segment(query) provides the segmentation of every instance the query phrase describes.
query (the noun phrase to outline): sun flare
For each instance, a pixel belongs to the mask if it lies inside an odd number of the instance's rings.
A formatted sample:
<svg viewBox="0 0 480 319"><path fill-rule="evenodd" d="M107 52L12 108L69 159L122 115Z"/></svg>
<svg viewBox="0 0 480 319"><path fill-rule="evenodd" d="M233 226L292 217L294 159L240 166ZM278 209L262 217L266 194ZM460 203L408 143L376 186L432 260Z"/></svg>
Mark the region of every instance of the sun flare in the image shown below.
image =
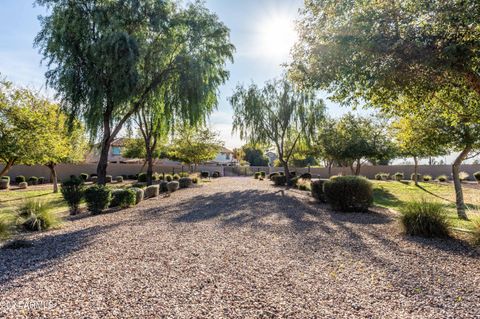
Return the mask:
<svg viewBox="0 0 480 319"><path fill-rule="evenodd" d="M270 17L260 25L260 39L262 51L266 56L283 57L287 57L297 38L297 33L296 33L294 20L288 16L277 16Z"/></svg>

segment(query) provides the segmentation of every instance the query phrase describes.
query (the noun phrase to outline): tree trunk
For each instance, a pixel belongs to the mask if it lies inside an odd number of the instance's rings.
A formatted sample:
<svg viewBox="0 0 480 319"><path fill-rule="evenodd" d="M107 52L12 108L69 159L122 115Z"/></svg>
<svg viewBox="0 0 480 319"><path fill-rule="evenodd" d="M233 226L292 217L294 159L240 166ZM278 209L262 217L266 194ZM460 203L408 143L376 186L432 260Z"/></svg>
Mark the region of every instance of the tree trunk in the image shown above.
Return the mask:
<svg viewBox="0 0 480 319"><path fill-rule="evenodd" d="M288 162L281 160L282 164L284 168L284 172L286 179L287 186L289 186L290 180L290 173L288 165Z"/></svg>
<svg viewBox="0 0 480 319"><path fill-rule="evenodd" d="M332 168L333 162L332 162L328 164L328 176L329 178L333 175L331 174Z"/></svg>
<svg viewBox="0 0 480 319"><path fill-rule="evenodd" d="M51 181L53 185L53 193L58 193L58 180L55 168L55 164L47 164L49 165L45 165L50 169L51 175Z"/></svg>
<svg viewBox="0 0 480 319"><path fill-rule="evenodd" d="M153 183L153 158L152 151L149 146L148 148L147 146L147 153L146 151L147 161L147 185L152 185Z"/></svg>
<svg viewBox="0 0 480 319"><path fill-rule="evenodd" d="M355 170L353 166L354 164L354 163L353 161L350 165L351 175L355 175Z"/></svg>
<svg viewBox="0 0 480 319"><path fill-rule="evenodd" d="M455 160L452 166L452 174L454 183L456 198L456 202L457 214L460 219L468 220L466 213L462 187L461 182L459 176L460 166L471 150L471 146L469 145L464 148L464 149L458 156Z"/></svg>
<svg viewBox="0 0 480 319"><path fill-rule="evenodd" d="M414 182L417 187L418 185L418 158L415 156L413 157L414 161Z"/></svg>
<svg viewBox="0 0 480 319"><path fill-rule="evenodd" d="M15 161L14 158L13 160L9 160L6 164L5 166L0 173L0 177L4 176L10 169L13 165Z"/></svg>
<svg viewBox="0 0 480 319"><path fill-rule="evenodd" d="M107 114L105 114L103 124L103 137L101 151L99 161L97 167L97 185L106 185L106 180L108 161L108 154L112 140L111 132L110 127L110 116Z"/></svg>
<svg viewBox="0 0 480 319"><path fill-rule="evenodd" d="M361 159L357 159L356 169L355 171L355 175L358 176L360 175L361 167Z"/></svg>

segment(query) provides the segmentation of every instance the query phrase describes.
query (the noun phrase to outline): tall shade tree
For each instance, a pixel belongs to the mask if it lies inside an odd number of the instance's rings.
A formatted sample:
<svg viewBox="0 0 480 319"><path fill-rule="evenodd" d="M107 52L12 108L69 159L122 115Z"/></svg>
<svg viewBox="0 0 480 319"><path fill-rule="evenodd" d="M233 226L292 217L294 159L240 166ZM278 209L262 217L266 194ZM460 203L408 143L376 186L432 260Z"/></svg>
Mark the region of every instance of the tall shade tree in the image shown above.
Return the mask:
<svg viewBox="0 0 480 319"><path fill-rule="evenodd" d="M49 70L46 75L49 84L57 90L65 101L71 115L82 115L92 136L102 133L100 158L97 169L98 183L105 184L109 146L131 116L147 105L147 101L157 94L157 90L174 79L176 84L180 84L181 97L189 101L202 99L201 90L194 90L196 84L215 68L220 69L216 76L227 77L226 72L222 68L225 60L232 57L233 46L229 43L229 30L199 2L186 6L177 6L174 1L142 0L113 1L109 0L37 0L39 4L47 6L52 14L41 19L42 29L35 40L48 62Z"/></svg>
<svg viewBox="0 0 480 319"><path fill-rule="evenodd" d="M419 101L435 96L441 90L447 87L463 86L480 97L480 29L477 24L480 19L480 2L476 0L453 1L435 0L374 1L352 0L307 0L299 24L299 41L296 46L290 76L303 85L326 89L334 93L336 99L343 102L364 101L387 108L391 107L390 101L395 100L401 95L409 95ZM480 119L480 111L464 115Z"/></svg>
<svg viewBox="0 0 480 319"><path fill-rule="evenodd" d="M315 131L320 121L324 116L325 105L323 100L317 98L311 90L300 91L286 79L268 81L264 87L260 88L253 84L246 88L240 85L229 99L234 111L233 126L233 131L239 131L241 139L245 139L254 144L274 145L277 151L279 160L284 169L288 180L290 179L289 167L288 163L298 144L302 142L308 143L315 135Z"/></svg>
<svg viewBox="0 0 480 319"><path fill-rule="evenodd" d="M180 161L187 164L196 166L202 163L214 159L222 149L223 143L219 138L217 133L211 130L207 127L193 127L186 125L177 128L169 150L169 158Z"/></svg>

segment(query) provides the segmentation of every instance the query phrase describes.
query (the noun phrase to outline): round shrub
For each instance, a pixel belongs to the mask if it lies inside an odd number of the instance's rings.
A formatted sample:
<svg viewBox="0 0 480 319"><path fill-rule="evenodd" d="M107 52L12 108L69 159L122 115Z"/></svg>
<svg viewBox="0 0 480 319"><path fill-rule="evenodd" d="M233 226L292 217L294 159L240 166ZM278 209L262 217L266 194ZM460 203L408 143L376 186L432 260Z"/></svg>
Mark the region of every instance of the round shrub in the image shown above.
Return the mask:
<svg viewBox="0 0 480 319"><path fill-rule="evenodd" d="M189 177L189 173L187 172L180 172L178 175L181 177Z"/></svg>
<svg viewBox="0 0 480 319"><path fill-rule="evenodd" d="M448 181L448 177L445 175L441 175L437 177L437 180L440 182L444 182Z"/></svg>
<svg viewBox="0 0 480 319"><path fill-rule="evenodd" d="M404 179L404 174L400 172L398 172L394 174L394 177L396 181L400 181Z"/></svg>
<svg viewBox="0 0 480 319"><path fill-rule="evenodd" d="M179 189L179 182L177 181L171 181L173 182L168 182L167 186L168 190L169 193L174 192Z"/></svg>
<svg viewBox="0 0 480 319"><path fill-rule="evenodd" d="M424 182L427 182L431 180L433 178L429 175L423 175L423 177L422 177Z"/></svg>
<svg viewBox="0 0 480 319"><path fill-rule="evenodd" d="M413 173L410 175L410 178L413 182L415 179L415 173ZM422 177L421 174L417 173L416 176L417 174L417 181L420 181Z"/></svg>
<svg viewBox="0 0 480 319"><path fill-rule="evenodd" d="M107 208L108 208L112 199L112 193L111 189L105 186L101 185L95 185L90 187L85 190L85 199L87 206L88 210L93 214L98 214Z"/></svg>
<svg viewBox="0 0 480 319"><path fill-rule="evenodd" d="M84 180L79 178L70 179L65 181L61 184L61 192L64 199L67 203L70 209L70 215L76 215L79 211L79 206L84 196L84 190L85 192L84 184Z"/></svg>
<svg viewBox="0 0 480 319"><path fill-rule="evenodd" d="M210 174L209 173L208 171L202 171L200 174L201 178L208 178Z"/></svg>
<svg viewBox="0 0 480 319"><path fill-rule="evenodd" d="M479 182L480 182L480 171L476 172L473 174L473 175L476 181Z"/></svg>
<svg viewBox="0 0 480 319"><path fill-rule="evenodd" d="M219 171L215 171L212 173L212 177L214 178L218 178L221 177L221 173Z"/></svg>
<svg viewBox="0 0 480 319"><path fill-rule="evenodd" d="M273 181L275 186L284 186L286 184L287 180L286 181L286 176L282 175L277 175L273 177Z"/></svg>
<svg viewBox="0 0 480 319"><path fill-rule="evenodd" d="M333 209L344 212L363 212L368 211L369 207L373 204L373 190L371 182L362 177L354 176L337 176L325 182L323 187L326 199Z"/></svg>
<svg viewBox="0 0 480 319"><path fill-rule="evenodd" d="M449 237L449 223L445 207L441 203L433 202L429 202L424 199L419 201L408 202L400 208L401 220L402 225L406 234L414 236L433 237Z"/></svg>
<svg viewBox="0 0 480 319"><path fill-rule="evenodd" d="M463 171L459 173L459 178L462 182L463 181L469 180L470 175L466 172Z"/></svg>
<svg viewBox="0 0 480 319"><path fill-rule="evenodd" d="M132 180L136 180L137 178L137 176L135 175L129 175L128 174L127 179Z"/></svg>
<svg viewBox="0 0 480 319"><path fill-rule="evenodd" d="M34 176L30 176L32 177L29 177L28 181L28 185L37 185L38 183L38 177Z"/></svg>
<svg viewBox="0 0 480 319"><path fill-rule="evenodd" d="M87 173L81 173L79 176L82 181L83 179L83 182L86 182L88 180L89 176Z"/></svg>
<svg viewBox="0 0 480 319"><path fill-rule="evenodd" d="M279 173L275 172L274 173L270 173L268 177L269 179L273 181L273 179L274 177L279 175Z"/></svg>
<svg viewBox="0 0 480 319"><path fill-rule="evenodd" d="M144 198L149 198L158 197L160 192L159 189L159 185L149 185L145 190L144 194Z"/></svg>
<svg viewBox="0 0 480 319"><path fill-rule="evenodd" d="M254 179L259 179L261 176L260 172L255 172L254 175Z"/></svg>
<svg viewBox="0 0 480 319"><path fill-rule="evenodd" d="M174 174L172 177L174 181L178 181L180 178L180 176L178 174Z"/></svg>
<svg viewBox="0 0 480 319"><path fill-rule="evenodd" d="M162 181L161 183L160 181L159 188L160 192L167 192L168 190L168 186L167 188L168 182L164 181Z"/></svg>
<svg viewBox="0 0 480 319"><path fill-rule="evenodd" d="M139 204L144 198L144 190L142 188L130 187L129 189L135 193L135 205Z"/></svg>
<svg viewBox="0 0 480 319"><path fill-rule="evenodd" d="M138 176L138 182L147 182L147 174L145 173L139 173Z"/></svg>
<svg viewBox="0 0 480 319"><path fill-rule="evenodd" d="M301 180L302 179L311 180L312 178L312 174L308 173L304 173L300 175Z"/></svg>
<svg viewBox="0 0 480 319"><path fill-rule="evenodd" d="M192 179L192 183L194 184L198 184L198 178L197 177L193 177Z"/></svg>
<svg viewBox="0 0 480 319"><path fill-rule="evenodd" d="M192 183L192 179L188 177L181 177L178 182L179 182L179 187L182 188L186 188L190 187Z"/></svg>
<svg viewBox="0 0 480 319"><path fill-rule="evenodd" d="M171 182L173 179L172 175L168 174L167 173L164 177L164 180L167 182Z"/></svg>
<svg viewBox="0 0 480 319"><path fill-rule="evenodd" d="M116 176L115 179L117 183L123 183L124 179L123 176Z"/></svg>
<svg viewBox="0 0 480 319"><path fill-rule="evenodd" d="M106 183L112 183L113 178L112 175L106 175L106 180L105 178Z"/></svg>
<svg viewBox="0 0 480 319"><path fill-rule="evenodd" d="M110 207L116 207L127 208L135 205L136 203L136 192L131 189L116 189L112 191L112 201L111 199Z"/></svg>
<svg viewBox="0 0 480 319"><path fill-rule="evenodd" d="M264 171L260 171L260 177L265 178L266 176L266 172Z"/></svg>
<svg viewBox="0 0 480 319"><path fill-rule="evenodd" d="M6 190L4 189L9 189L10 183L9 179L2 179L4 178L0 179L0 189Z"/></svg>
<svg viewBox="0 0 480 319"><path fill-rule="evenodd" d="M38 177L38 184L40 185L45 183L45 178L43 177Z"/></svg>
<svg viewBox="0 0 480 319"><path fill-rule="evenodd" d="M21 175L17 176L15 178L15 183L18 184L23 183L21 182L26 182L26 180L25 176Z"/></svg>
<svg viewBox="0 0 480 319"><path fill-rule="evenodd" d="M18 185L20 189L26 189L28 187L28 183L26 182L20 182Z"/></svg>
<svg viewBox="0 0 480 319"><path fill-rule="evenodd" d="M382 180L382 178L381 173L377 173L376 175L375 173L375 180Z"/></svg>
<svg viewBox="0 0 480 319"><path fill-rule="evenodd" d="M311 193L312 197L313 197L319 201L325 203L326 201L326 199L324 191L324 183L329 180L325 179L319 179L311 182Z"/></svg>

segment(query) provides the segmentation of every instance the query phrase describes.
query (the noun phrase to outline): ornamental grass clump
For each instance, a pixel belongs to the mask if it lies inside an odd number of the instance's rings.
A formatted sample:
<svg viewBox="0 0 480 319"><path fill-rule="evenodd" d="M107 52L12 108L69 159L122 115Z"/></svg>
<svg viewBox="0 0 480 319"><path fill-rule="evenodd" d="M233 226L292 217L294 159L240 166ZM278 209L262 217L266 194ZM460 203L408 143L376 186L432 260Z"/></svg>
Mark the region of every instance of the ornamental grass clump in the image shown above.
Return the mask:
<svg viewBox="0 0 480 319"><path fill-rule="evenodd" d="M109 207L110 203L112 199L112 193L111 189L105 186L101 185L95 185L90 187L85 190L85 202L86 200L88 210L93 214L99 214Z"/></svg>
<svg viewBox="0 0 480 319"><path fill-rule="evenodd" d="M337 176L325 182L323 187L326 199L333 209L342 212L366 212L373 203L373 188L371 182L365 178L356 176Z"/></svg>
<svg viewBox="0 0 480 319"><path fill-rule="evenodd" d="M450 226L445 206L441 203L428 201L425 199L409 202L403 205L400 209L401 216L400 220L405 233L412 236L433 237L448 237L450 232L449 231Z"/></svg>
<svg viewBox="0 0 480 319"><path fill-rule="evenodd" d="M17 224L22 228L29 231L41 231L56 227L60 225L61 221L59 217L51 209L51 205L45 202L40 201L36 200L28 200L21 205L18 210L18 217Z"/></svg>
<svg viewBox="0 0 480 319"><path fill-rule="evenodd" d="M82 200L84 196L85 189L84 184L84 180L80 178L75 178L64 181L61 185L61 192L64 199L67 203L70 209L70 215L76 215L80 211L79 207Z"/></svg>

